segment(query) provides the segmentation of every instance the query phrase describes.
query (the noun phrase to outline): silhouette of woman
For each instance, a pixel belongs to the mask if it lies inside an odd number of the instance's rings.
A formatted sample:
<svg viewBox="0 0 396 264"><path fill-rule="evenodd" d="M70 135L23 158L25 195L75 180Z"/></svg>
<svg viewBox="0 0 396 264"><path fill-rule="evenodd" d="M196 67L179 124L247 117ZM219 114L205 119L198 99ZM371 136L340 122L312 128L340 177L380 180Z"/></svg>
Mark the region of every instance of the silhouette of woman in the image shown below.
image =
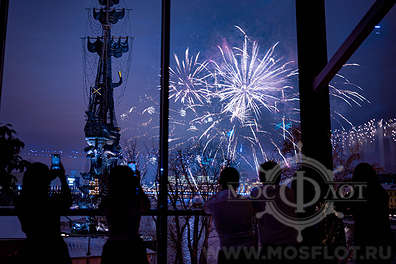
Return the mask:
<svg viewBox="0 0 396 264"><path fill-rule="evenodd" d="M390 263L391 253L392 249L391 246L393 242L389 218L389 209L388 205L389 199L388 195L379 182L378 178L375 171L372 166L366 163L360 163L355 169L353 175L353 181L367 183L367 188L364 189L363 194L368 201L357 203L351 208L354 221L354 245L360 247L360 249L357 253L358 263Z"/></svg>
<svg viewBox="0 0 396 264"><path fill-rule="evenodd" d="M72 202L70 190L66 181L65 172L62 165L59 170L50 170L45 164L39 163L33 163L28 168L24 175L21 195L16 205L17 214L23 231L26 235L25 245L20 255L21 259L21 263L54 263L67 264L71 263L67 246L60 234L60 216L65 214L65 211L70 207ZM49 189L51 180L56 179L54 178L59 177L62 187L60 193L56 194L50 195Z"/></svg>
<svg viewBox="0 0 396 264"><path fill-rule="evenodd" d="M118 166L111 169L109 180L109 194L102 203L102 207L105 213L109 227L110 236L103 248L102 259L102 264L115 263L133 263L144 264L148 263L146 252L143 242L138 233L140 223L141 213L150 208L150 202L140 186L140 176L138 170L135 174L128 166Z"/></svg>

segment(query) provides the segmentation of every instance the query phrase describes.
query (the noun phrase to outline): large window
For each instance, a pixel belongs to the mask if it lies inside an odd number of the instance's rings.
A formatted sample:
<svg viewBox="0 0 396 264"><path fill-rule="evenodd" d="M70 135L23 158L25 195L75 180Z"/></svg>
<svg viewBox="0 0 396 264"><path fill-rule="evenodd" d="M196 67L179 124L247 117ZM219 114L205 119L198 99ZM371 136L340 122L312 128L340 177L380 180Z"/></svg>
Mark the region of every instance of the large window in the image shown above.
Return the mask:
<svg viewBox="0 0 396 264"><path fill-rule="evenodd" d="M396 171L394 159L395 154L395 106L392 99L395 94L393 87L394 77L392 73L392 57L396 50L392 47L395 16L395 10L392 10L374 29L368 37L330 83L333 155L336 167L343 166L344 170L340 172L340 177L350 177L352 169L360 162L367 162L374 165L383 176L380 180L390 183L395 181L393 176ZM332 56L371 5L371 1L351 1L346 4L339 1L328 2L327 15L327 24L329 57ZM341 22L344 26L340 28L337 24Z"/></svg>
<svg viewBox="0 0 396 264"><path fill-rule="evenodd" d="M225 166L231 166L240 170L242 186L248 186L257 181L257 168L259 164L270 159L287 162L294 154L294 130L299 128L295 11L294 3L285 1L199 1L195 2L173 1L171 7L170 103L169 166L169 209L190 209L209 199L217 190L217 181L221 168ZM208 259L215 261L219 244L219 238L208 217L199 216L170 217L168 249L173 249L175 253L169 251L168 260L173 262L180 254L194 263L208 252ZM240 192L245 195L249 193L249 188L241 187Z"/></svg>
<svg viewBox="0 0 396 264"><path fill-rule="evenodd" d="M168 221L167 237L157 237L161 211L157 209L160 184L158 173L160 135L161 1L120 1L121 9L112 13L111 58L104 62L99 59L105 57L100 51L105 39L97 0L74 1L44 1L14 0L10 2L0 123L10 123L25 144L20 156L27 161L50 164L53 152L60 154L73 195L73 205L67 216L61 217L61 230L72 256L78 258L90 256L99 257L110 231L102 210L98 210L102 196L106 191L106 178L101 176L98 163L92 161L100 141L87 140L87 124L101 99L101 79L111 78L112 93L109 112L104 115L113 122L102 131L110 134L112 140L120 133L119 149L106 149L111 155L119 151L118 164L135 166L140 172L141 185L151 201L151 209L142 218L139 232L146 245L151 263L156 263L159 242L166 242L168 263L216 263L219 238L211 218L203 212L203 204L218 191L218 178L222 168L229 166L237 168L241 174L239 194L246 197L257 182L258 165L271 159L288 168L301 156L301 134L296 12L295 2L283 0L211 0L191 1L173 0L171 4L169 90L168 212L166 216ZM332 156L337 179L349 179L354 167L360 162L370 162L380 172L382 183L393 184L396 180L396 123L393 84L395 14L395 9L375 27L372 33L330 82L330 108ZM326 3L328 58L333 55L372 4L370 0L332 1ZM22 172L13 171L16 180L11 197L0 196L1 212L5 212L0 219L0 239L12 240L25 238L13 209L14 203L22 189ZM51 182L52 192L59 191L60 181ZM110 67L111 76L99 74Z"/></svg>

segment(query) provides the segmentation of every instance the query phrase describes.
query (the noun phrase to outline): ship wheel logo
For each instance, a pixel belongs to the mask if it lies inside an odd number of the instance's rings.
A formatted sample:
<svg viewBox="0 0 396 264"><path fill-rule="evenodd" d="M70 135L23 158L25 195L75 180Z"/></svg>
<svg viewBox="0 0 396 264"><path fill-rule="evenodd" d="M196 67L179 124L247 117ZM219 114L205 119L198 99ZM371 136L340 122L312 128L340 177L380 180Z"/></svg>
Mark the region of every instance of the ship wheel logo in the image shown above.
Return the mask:
<svg viewBox="0 0 396 264"><path fill-rule="evenodd" d="M297 164L298 169L290 180L290 183L295 185L295 199L290 199L287 195L287 186L284 184L277 189L277 197L280 199L265 199L265 210L260 212L256 213L256 218L260 219L266 214L271 215L278 221L287 226L294 228L298 233L296 239L299 243L303 240L302 231L307 228L316 225L329 215L334 214L339 218L343 218L343 214L335 210L334 202L340 200L344 201L352 197L344 194L345 187L352 188L357 187L353 184L344 184L340 187L338 182L333 182L333 172L329 170L321 163L314 159L301 155L301 159ZM265 171L267 181L262 184L270 185L274 186L281 176L283 169L279 164L271 170ZM293 216L284 212L278 202L293 209ZM310 188L310 199L308 202L304 197L304 188ZM319 181L307 176L307 171L313 172L320 178ZM330 188L325 188L327 191L323 195L323 183ZM309 207L315 207L315 210L307 211ZM361 188L365 184L361 184ZM295 216L299 214L299 218Z"/></svg>

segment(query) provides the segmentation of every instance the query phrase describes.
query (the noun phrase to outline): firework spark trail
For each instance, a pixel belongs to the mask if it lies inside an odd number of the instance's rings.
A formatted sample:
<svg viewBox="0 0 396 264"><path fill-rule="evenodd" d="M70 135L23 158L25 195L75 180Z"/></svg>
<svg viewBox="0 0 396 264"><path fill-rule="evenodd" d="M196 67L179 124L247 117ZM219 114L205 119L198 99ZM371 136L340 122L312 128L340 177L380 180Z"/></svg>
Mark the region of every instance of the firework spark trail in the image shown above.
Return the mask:
<svg viewBox="0 0 396 264"><path fill-rule="evenodd" d="M215 68L215 74L218 79L216 85L219 88L216 94L224 104L223 113L231 113L231 122L236 118L243 123L248 119L252 118L259 119L260 115L261 109L264 108L271 112L276 111L275 101L279 100L277 93L281 92L286 86L287 78L294 73L289 66L290 63L281 64L279 59L274 59L274 51L278 43L272 46L266 53L263 58L259 59L259 44L254 40L249 53L248 36L240 27L236 27L244 34L242 49L235 47L231 48L226 44L222 47L218 46L223 61L220 64L213 60L211 61Z"/></svg>
<svg viewBox="0 0 396 264"><path fill-rule="evenodd" d="M334 79L330 82L329 87L329 94L333 104L339 101L351 107L355 106L362 107L363 103L372 103L358 91L364 91L361 87L353 83L347 78L343 74L337 73ZM352 123L345 114L343 114L336 110L335 111L336 107L333 106L332 109L331 118L339 124L343 129L345 122L352 128L354 127ZM360 65L355 63L352 63L343 65L343 68L351 67L359 67ZM341 86L338 85L341 83ZM354 88L352 89L348 87Z"/></svg>
<svg viewBox="0 0 396 264"><path fill-rule="evenodd" d="M170 89L169 93L170 93L169 99L174 99L174 102L180 101L182 103L187 103L191 108L191 105L201 105L209 101L210 93L206 79L211 76L211 73L207 72L207 68L208 62L205 61L201 63L198 62L200 53L198 52L196 56L189 56L189 49L186 48L184 60L180 61L177 55L174 54L176 65L175 69L170 67L170 83L169 87Z"/></svg>
<svg viewBox="0 0 396 264"><path fill-rule="evenodd" d="M337 88L335 84L331 83L329 85L329 90L330 96L341 99L342 100L351 107L354 104L360 107L362 106L361 103L365 102L370 103L370 101L362 95L356 91L351 90L349 89L345 89ZM362 88L356 85L351 82L344 76L340 74L336 74L336 77L340 78L345 86L352 86L357 89L362 90Z"/></svg>
<svg viewBox="0 0 396 264"><path fill-rule="evenodd" d="M342 119L343 120L350 125L350 126L353 130L354 125L353 127L352 121L351 123L348 119L349 118L347 118L343 115L340 113L336 111L333 112L335 113L330 115L333 117L333 115L335 115ZM345 129L342 122L339 121L338 118L333 118L333 119L337 121L343 129Z"/></svg>
<svg viewBox="0 0 396 264"><path fill-rule="evenodd" d="M289 164L286 157L282 154L282 152L276 143L271 139L271 142L276 149L279 155L283 160L285 165L288 166L289 166Z"/></svg>

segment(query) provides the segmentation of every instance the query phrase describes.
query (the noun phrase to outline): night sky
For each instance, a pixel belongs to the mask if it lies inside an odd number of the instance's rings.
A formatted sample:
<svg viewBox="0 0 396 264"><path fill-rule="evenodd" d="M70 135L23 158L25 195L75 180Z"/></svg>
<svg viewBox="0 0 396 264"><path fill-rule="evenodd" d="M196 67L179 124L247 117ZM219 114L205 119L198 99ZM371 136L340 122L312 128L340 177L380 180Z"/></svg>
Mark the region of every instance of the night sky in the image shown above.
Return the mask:
<svg viewBox="0 0 396 264"><path fill-rule="evenodd" d="M34 145L42 149L50 147L68 152L73 150L80 151L85 147L83 127L85 123L84 113L87 107L83 97L83 73L81 37L85 34L86 14L84 8L93 6L94 1L13 0L10 5L7 38L3 92L0 116L0 122L12 123L20 138L28 145ZM240 35L235 30L234 25L239 25L254 39L259 41L263 50L280 40L278 54L288 60L297 61L295 13L294 1L278 0L204 0L190 1L174 0L172 4L172 24L171 38L172 52L181 55L188 46L193 53L200 51L203 57L209 59L217 55L217 46L225 39L236 42L240 41ZM372 118L385 118L394 117L396 92L393 86L396 70L394 66L396 29L396 11L394 8L380 24L380 29L372 33L350 60L349 63L359 63L360 67L342 71L350 80L363 88L363 94L373 103L365 105L361 108L343 109L355 124L363 123ZM160 62L160 1L124 1L127 7L132 9L132 31L135 38L132 54L131 74L124 97L116 106L117 114L125 112L145 93L158 93ZM374 1L364 0L328 0L327 4L327 35L329 58L342 43ZM87 169L87 163L80 160L65 160L65 165L70 169ZM121 127L131 124L119 122Z"/></svg>

